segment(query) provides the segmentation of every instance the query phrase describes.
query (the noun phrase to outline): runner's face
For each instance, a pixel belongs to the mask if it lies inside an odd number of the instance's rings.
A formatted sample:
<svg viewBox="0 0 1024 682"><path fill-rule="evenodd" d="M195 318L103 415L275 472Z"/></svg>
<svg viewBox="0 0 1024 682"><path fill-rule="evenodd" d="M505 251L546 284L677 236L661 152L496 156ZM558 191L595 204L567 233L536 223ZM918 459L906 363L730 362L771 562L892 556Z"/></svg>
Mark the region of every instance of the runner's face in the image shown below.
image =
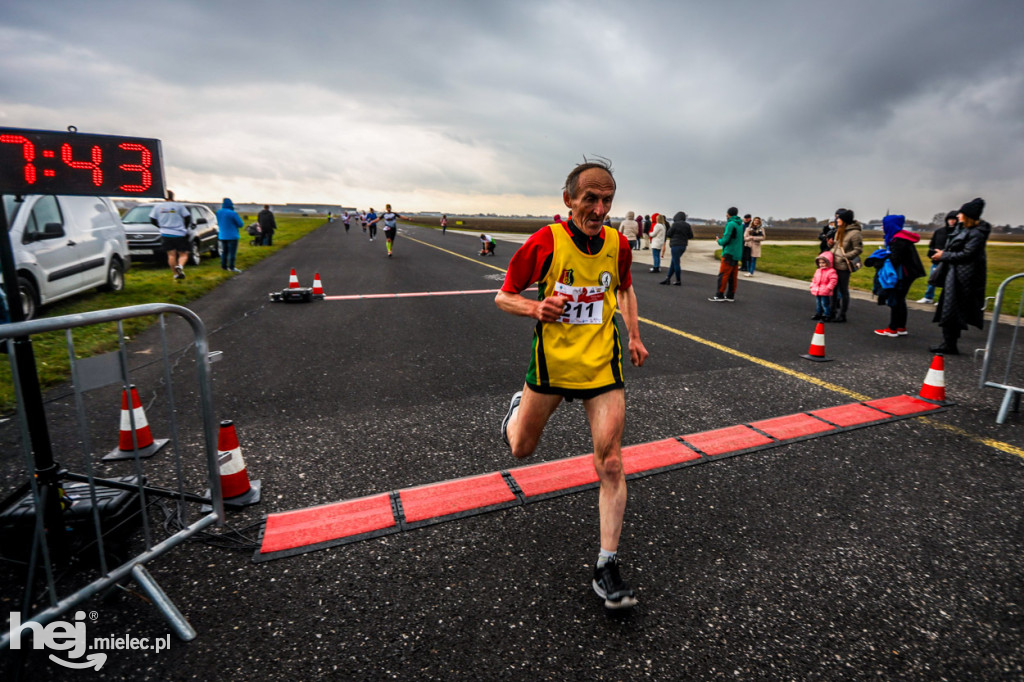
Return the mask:
<svg viewBox="0 0 1024 682"><path fill-rule="evenodd" d="M585 171L579 176L576 196L570 197L567 192L563 192L564 204L572 210L573 221L584 232L592 235L596 234L601 230L604 219L610 212L615 192L615 185L614 181L609 173L599 168L592 168Z"/></svg>

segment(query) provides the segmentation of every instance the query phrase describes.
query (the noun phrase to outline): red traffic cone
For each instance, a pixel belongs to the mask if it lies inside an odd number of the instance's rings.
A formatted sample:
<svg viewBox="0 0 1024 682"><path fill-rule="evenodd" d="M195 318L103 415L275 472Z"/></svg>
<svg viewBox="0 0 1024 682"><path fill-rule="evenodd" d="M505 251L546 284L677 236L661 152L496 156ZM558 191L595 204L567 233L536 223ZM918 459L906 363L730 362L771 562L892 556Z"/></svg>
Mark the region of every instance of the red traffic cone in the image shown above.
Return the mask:
<svg viewBox="0 0 1024 682"><path fill-rule="evenodd" d="M818 362L827 362L833 359L826 357L825 350L824 325L822 322L818 322L816 326L808 352L800 356L806 359Z"/></svg>
<svg viewBox="0 0 1024 682"><path fill-rule="evenodd" d="M320 277L317 272L314 277L313 285L312 290L312 295L314 298L323 299L325 295Z"/></svg>
<svg viewBox="0 0 1024 682"><path fill-rule="evenodd" d="M944 356L940 354L936 354L933 359L919 394L920 397L926 400L940 402L945 402Z"/></svg>
<svg viewBox="0 0 1024 682"><path fill-rule="evenodd" d="M218 456L220 481L225 505L229 507L243 507L257 503L260 499L260 480L250 481L242 455L233 421L225 420L221 422L218 437Z"/></svg>
<svg viewBox="0 0 1024 682"><path fill-rule="evenodd" d="M299 280L294 269L291 269L290 273L289 280L288 288L300 288Z"/></svg>
<svg viewBox="0 0 1024 682"><path fill-rule="evenodd" d="M122 391L122 397L119 445L101 459L106 461L133 459L136 455L141 458L147 458L153 456L167 443L169 439L154 440L135 385L130 385L130 391L131 407L129 407L129 390Z"/></svg>

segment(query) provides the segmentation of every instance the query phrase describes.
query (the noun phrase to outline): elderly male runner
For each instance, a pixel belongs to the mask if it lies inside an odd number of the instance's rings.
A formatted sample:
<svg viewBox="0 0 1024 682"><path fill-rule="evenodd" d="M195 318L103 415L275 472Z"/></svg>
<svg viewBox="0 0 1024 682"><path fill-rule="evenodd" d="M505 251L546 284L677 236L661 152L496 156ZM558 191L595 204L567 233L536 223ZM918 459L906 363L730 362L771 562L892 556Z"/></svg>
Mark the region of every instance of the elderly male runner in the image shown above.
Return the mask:
<svg viewBox="0 0 1024 682"><path fill-rule="evenodd" d="M641 367L648 355L639 335L637 305L630 272L632 256L629 243L622 235L602 224L611 207L617 186L607 162L587 162L577 166L567 178L563 192L563 203L572 209L573 220L548 226L533 234L513 256L503 285L496 298L497 307L508 313L537 319L532 354L524 388L513 396L501 433L517 459L533 454L546 423L562 400L582 399L589 423L594 447L594 463L599 479L600 550L591 585L609 609L629 608L636 604L635 592L621 580L616 559L627 496L621 452L625 407L622 361L623 348L614 316L620 309L628 334L628 348L632 363ZM519 294L535 282L540 286L536 301Z"/></svg>

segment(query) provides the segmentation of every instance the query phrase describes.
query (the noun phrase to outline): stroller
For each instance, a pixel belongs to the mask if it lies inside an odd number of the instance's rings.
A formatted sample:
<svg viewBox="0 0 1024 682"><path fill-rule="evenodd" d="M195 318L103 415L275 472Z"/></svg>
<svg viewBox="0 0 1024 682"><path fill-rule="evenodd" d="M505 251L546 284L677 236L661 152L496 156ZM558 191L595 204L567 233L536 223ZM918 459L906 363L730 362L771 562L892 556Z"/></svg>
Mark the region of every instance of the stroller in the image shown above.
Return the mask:
<svg viewBox="0 0 1024 682"><path fill-rule="evenodd" d="M254 238L248 243L252 246L257 246L262 244L262 232L258 222L254 222L247 227L247 233Z"/></svg>

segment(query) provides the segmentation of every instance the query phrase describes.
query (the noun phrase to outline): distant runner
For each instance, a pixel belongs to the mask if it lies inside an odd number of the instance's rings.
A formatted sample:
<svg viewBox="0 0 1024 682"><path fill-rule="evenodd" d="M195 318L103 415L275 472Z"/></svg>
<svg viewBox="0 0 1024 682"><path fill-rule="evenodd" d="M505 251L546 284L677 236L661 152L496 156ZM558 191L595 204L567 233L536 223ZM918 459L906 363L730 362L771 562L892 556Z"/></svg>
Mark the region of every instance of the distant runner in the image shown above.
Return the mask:
<svg viewBox="0 0 1024 682"><path fill-rule="evenodd" d="M481 250L479 254L481 256L489 255L494 256L495 254L496 243L491 235L485 234L480 234L481 246Z"/></svg>
<svg viewBox="0 0 1024 682"><path fill-rule="evenodd" d="M392 211L390 204L386 204L386 211L380 217L376 218L375 223L383 219L384 225L384 234L386 238L387 250L388 257L392 256L393 243L397 233L397 219L407 220L406 217Z"/></svg>
<svg viewBox="0 0 1024 682"><path fill-rule="evenodd" d="M378 220L378 217L373 208L371 207L365 217L365 221L369 232L369 241L373 241L375 235L377 230L376 224Z"/></svg>

